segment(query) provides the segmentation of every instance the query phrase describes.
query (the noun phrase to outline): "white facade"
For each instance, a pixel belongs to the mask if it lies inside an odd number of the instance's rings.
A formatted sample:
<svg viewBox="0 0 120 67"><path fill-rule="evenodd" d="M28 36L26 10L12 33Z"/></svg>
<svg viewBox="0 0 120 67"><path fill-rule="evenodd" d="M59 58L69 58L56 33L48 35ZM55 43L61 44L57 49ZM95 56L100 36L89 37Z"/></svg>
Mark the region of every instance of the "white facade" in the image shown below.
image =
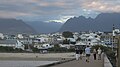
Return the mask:
<svg viewBox="0 0 120 67"><path fill-rule="evenodd" d="M0 34L0 38L3 39L4 39L4 36L1 32Z"/></svg>
<svg viewBox="0 0 120 67"><path fill-rule="evenodd" d="M24 50L24 46L25 47L21 42L17 40L17 45L16 43L15 48L20 48L20 49Z"/></svg>
<svg viewBox="0 0 120 67"><path fill-rule="evenodd" d="M88 34L84 34L80 35L81 41L84 43L86 43L86 45L98 45L100 41L100 36L96 34L92 33Z"/></svg>
<svg viewBox="0 0 120 67"><path fill-rule="evenodd" d="M75 46L72 44L59 44L60 47L64 47L65 48L70 49L71 46Z"/></svg>
<svg viewBox="0 0 120 67"><path fill-rule="evenodd" d="M53 45L47 44L36 44L33 46L39 49L46 49L54 47Z"/></svg>
<svg viewBox="0 0 120 67"><path fill-rule="evenodd" d="M45 48L51 48L53 47L49 44L43 44L42 47Z"/></svg>
<svg viewBox="0 0 120 67"><path fill-rule="evenodd" d="M3 40L1 41L0 42L0 46L11 47L15 48L19 48L23 50L24 50L24 45L20 42L16 40Z"/></svg>
<svg viewBox="0 0 120 67"><path fill-rule="evenodd" d="M42 37L41 38L37 38L33 41L36 43L44 43L49 42L50 38Z"/></svg>
<svg viewBox="0 0 120 67"><path fill-rule="evenodd" d="M71 41L69 42L75 42L77 41L73 38L68 38L66 39Z"/></svg>
<svg viewBox="0 0 120 67"><path fill-rule="evenodd" d="M18 34L18 36L17 37L21 39L24 38L22 34Z"/></svg>

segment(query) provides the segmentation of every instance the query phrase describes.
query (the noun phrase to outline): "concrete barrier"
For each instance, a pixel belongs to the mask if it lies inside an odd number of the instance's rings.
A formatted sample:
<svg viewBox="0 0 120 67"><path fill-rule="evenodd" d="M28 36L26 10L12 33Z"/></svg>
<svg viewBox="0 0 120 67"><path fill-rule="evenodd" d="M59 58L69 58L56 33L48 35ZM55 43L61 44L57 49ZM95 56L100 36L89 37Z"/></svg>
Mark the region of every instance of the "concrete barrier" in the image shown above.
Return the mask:
<svg viewBox="0 0 120 67"><path fill-rule="evenodd" d="M111 63L106 55L104 55L104 67L113 67Z"/></svg>

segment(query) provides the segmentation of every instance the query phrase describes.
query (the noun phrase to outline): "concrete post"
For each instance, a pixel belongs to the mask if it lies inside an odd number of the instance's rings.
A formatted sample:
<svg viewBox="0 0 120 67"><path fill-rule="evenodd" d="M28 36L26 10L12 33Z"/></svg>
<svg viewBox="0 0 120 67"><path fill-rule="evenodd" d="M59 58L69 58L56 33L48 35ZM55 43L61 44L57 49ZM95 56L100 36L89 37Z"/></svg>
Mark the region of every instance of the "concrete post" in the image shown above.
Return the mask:
<svg viewBox="0 0 120 67"><path fill-rule="evenodd" d="M118 66L119 67L120 67L120 37L119 35L118 42L118 53L117 51L118 55L118 60L117 58L118 64L117 62Z"/></svg>

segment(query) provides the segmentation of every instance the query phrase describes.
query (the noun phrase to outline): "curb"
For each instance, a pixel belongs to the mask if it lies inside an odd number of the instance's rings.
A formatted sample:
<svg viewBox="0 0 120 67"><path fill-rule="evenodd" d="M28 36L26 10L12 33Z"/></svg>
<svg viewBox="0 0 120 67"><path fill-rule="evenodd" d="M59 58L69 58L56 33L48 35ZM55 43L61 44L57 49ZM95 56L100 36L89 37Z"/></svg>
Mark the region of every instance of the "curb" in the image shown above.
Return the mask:
<svg viewBox="0 0 120 67"><path fill-rule="evenodd" d="M37 66L40 67L47 67L56 65L60 64L71 61L75 60L75 58L71 59L58 62L45 65ZM64 57L63 59L65 59Z"/></svg>

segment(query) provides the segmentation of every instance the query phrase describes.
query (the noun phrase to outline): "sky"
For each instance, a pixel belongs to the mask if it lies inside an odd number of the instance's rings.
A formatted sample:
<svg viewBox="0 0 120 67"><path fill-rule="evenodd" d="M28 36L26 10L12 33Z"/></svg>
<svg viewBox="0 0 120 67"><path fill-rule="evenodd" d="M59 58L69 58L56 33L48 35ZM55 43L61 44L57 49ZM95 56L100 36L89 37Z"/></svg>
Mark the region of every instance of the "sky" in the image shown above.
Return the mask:
<svg viewBox="0 0 120 67"><path fill-rule="evenodd" d="M95 18L98 14L103 12L103 13L120 12L120 0L0 0L0 18L12 18L21 19L25 21L42 21L51 22L49 21L61 22L63 23L70 18L75 17L77 17L82 15L86 17L90 17Z"/></svg>

